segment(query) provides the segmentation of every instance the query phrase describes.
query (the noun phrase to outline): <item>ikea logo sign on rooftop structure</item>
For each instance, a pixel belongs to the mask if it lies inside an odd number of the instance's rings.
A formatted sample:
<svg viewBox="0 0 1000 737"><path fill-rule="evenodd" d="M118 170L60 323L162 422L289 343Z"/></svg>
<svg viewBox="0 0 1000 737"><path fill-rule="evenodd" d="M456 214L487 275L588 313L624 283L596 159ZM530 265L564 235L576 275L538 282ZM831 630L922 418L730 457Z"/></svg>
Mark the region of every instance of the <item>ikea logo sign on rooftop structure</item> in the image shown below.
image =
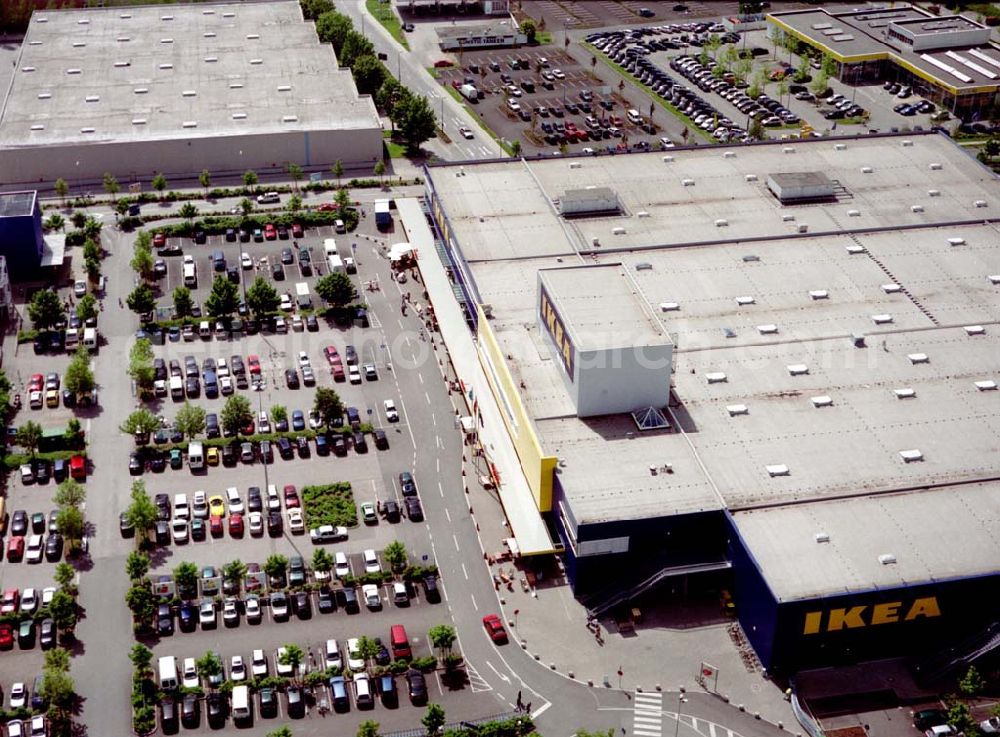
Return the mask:
<svg viewBox="0 0 1000 737"><path fill-rule="evenodd" d="M806 613L802 633L806 635L879 625L911 621L922 618L941 617L941 611L936 597L917 598L906 607L901 601L883 603L872 605L861 605L845 608L832 609L827 612L819 611Z"/></svg>
<svg viewBox="0 0 1000 737"><path fill-rule="evenodd" d="M570 380L574 382L574 371L576 350L570 338L564 322L555 307L544 286L539 287L539 315L542 323L553 342L561 359L564 368Z"/></svg>

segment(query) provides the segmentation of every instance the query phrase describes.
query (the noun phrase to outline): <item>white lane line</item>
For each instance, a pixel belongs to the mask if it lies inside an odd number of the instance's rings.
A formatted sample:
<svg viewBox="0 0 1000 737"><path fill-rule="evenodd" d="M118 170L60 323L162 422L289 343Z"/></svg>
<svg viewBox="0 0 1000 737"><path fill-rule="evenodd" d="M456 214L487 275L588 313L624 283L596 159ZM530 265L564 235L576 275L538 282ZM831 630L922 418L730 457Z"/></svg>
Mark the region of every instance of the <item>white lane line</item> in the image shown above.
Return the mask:
<svg viewBox="0 0 1000 737"><path fill-rule="evenodd" d="M478 611L478 605L476 601L475 596L470 594L470 597L472 600L473 605L475 610Z"/></svg>
<svg viewBox="0 0 1000 737"><path fill-rule="evenodd" d="M709 723L709 731L710 737L716 737L716 725L713 723Z"/></svg>
<svg viewBox="0 0 1000 737"><path fill-rule="evenodd" d="M464 562L461 565L463 572L464 575L467 581L469 578L469 576L465 565Z"/></svg>
<svg viewBox="0 0 1000 737"><path fill-rule="evenodd" d="M438 482L439 492L439 493L442 498L444 497L443 487L440 481Z"/></svg>
<svg viewBox="0 0 1000 737"><path fill-rule="evenodd" d="M533 719L537 719L537 718L551 707L552 702L548 702L542 706L538 709L534 711L531 715Z"/></svg>
<svg viewBox="0 0 1000 737"><path fill-rule="evenodd" d="M425 390L425 397L428 404L429 405L431 404L431 400L428 393Z"/></svg>
<svg viewBox="0 0 1000 737"><path fill-rule="evenodd" d="M460 551L459 543L457 539L457 535L453 533L453 539L456 549L456 551Z"/></svg>
<svg viewBox="0 0 1000 737"><path fill-rule="evenodd" d="M418 378L421 384L425 383L424 382L424 378L423 380L422 374L418 373Z"/></svg>
<svg viewBox="0 0 1000 737"><path fill-rule="evenodd" d="M640 729L633 726L633 734L638 735L642 737L660 737L663 731L659 730L650 730Z"/></svg>
<svg viewBox="0 0 1000 737"><path fill-rule="evenodd" d="M445 510L444 509L449 525L451 522L450 513L448 509L446 507Z"/></svg>
<svg viewBox="0 0 1000 737"><path fill-rule="evenodd" d="M436 472L440 473L440 457L436 458Z"/></svg>

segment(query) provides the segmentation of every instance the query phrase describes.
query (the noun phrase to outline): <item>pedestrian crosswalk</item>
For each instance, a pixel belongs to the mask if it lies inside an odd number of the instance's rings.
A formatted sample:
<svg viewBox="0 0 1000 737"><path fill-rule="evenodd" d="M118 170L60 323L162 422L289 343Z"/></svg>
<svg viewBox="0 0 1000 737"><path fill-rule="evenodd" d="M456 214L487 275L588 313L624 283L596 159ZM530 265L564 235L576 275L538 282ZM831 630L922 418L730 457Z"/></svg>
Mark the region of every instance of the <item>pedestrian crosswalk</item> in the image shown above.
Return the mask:
<svg viewBox="0 0 1000 737"><path fill-rule="evenodd" d="M633 692L633 726L632 733L641 737L662 737L662 693Z"/></svg>
<svg viewBox="0 0 1000 737"><path fill-rule="evenodd" d="M466 664L466 671L469 679L471 690L473 693L490 691L493 690L491 685L481 676L472 664L467 661Z"/></svg>

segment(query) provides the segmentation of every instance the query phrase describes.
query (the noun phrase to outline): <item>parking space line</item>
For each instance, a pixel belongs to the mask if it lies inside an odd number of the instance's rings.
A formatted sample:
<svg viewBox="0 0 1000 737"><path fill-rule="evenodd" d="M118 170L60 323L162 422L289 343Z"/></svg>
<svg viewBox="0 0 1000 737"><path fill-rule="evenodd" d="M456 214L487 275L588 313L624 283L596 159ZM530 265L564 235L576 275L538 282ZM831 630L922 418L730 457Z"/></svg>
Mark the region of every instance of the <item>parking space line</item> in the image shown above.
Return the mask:
<svg viewBox="0 0 1000 737"><path fill-rule="evenodd" d="M446 507L444 511L449 524L451 523L451 520L450 513L447 507Z"/></svg>
<svg viewBox="0 0 1000 737"><path fill-rule="evenodd" d="M440 481L438 483L439 492L441 497L443 498L444 496L443 487Z"/></svg>
<svg viewBox="0 0 1000 737"><path fill-rule="evenodd" d="M477 612L479 611L477 602L474 595L470 593L470 597L472 601L474 608Z"/></svg>
<svg viewBox="0 0 1000 737"><path fill-rule="evenodd" d="M453 533L453 539L456 549L456 551L460 551L460 548L459 543L457 539L457 534Z"/></svg>
<svg viewBox="0 0 1000 737"><path fill-rule="evenodd" d="M462 570L464 575L467 581L469 577L464 561L461 565Z"/></svg>

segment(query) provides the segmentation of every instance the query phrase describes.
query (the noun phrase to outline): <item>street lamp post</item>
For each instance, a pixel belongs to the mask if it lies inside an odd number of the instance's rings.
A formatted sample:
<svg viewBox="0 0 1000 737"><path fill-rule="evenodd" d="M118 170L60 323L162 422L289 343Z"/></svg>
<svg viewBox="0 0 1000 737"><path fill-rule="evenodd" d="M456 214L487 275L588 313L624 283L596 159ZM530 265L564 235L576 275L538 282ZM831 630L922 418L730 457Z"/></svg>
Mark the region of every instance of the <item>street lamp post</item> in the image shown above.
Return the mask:
<svg viewBox="0 0 1000 737"><path fill-rule="evenodd" d="M680 686L678 690L678 701L675 725L675 733L674 737L678 737L681 714L681 704L687 700L684 698L685 686Z"/></svg>
<svg viewBox="0 0 1000 737"><path fill-rule="evenodd" d="M255 383L255 390L258 395L258 410L259 408L258 420L263 412L262 403L262 393L264 389L263 379ZM262 464L264 472L264 483L265 493L269 486L268 471L268 464L265 457L264 458L262 453Z"/></svg>

